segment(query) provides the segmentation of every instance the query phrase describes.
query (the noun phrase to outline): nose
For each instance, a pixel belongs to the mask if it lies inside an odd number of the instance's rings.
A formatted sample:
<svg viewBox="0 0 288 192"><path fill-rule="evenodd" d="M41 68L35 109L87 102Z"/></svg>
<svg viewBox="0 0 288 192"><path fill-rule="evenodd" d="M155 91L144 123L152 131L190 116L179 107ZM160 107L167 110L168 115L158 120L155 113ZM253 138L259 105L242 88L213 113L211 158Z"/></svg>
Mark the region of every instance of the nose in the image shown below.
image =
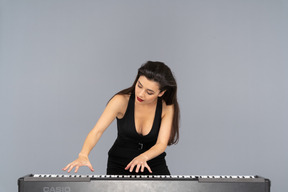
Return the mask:
<svg viewBox="0 0 288 192"><path fill-rule="evenodd" d="M144 92L145 94L144 90L140 90L139 95L139 97L143 98L144 96Z"/></svg>

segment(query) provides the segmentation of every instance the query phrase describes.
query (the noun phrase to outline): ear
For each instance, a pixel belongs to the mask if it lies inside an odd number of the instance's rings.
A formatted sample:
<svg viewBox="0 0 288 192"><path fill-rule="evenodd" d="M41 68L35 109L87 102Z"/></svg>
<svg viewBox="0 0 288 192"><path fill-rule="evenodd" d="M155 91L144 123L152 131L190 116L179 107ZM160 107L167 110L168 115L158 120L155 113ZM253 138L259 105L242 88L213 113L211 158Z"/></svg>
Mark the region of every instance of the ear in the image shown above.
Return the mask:
<svg viewBox="0 0 288 192"><path fill-rule="evenodd" d="M163 91L158 94L158 97L162 97L166 91L166 90Z"/></svg>

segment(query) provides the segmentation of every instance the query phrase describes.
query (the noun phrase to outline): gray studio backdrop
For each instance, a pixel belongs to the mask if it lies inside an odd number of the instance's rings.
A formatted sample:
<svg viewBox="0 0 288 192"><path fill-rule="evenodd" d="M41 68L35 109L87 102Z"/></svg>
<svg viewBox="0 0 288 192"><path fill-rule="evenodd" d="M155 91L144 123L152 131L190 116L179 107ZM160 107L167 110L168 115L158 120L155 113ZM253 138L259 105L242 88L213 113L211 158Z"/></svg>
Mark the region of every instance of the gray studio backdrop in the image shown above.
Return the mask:
<svg viewBox="0 0 288 192"><path fill-rule="evenodd" d="M7 192L17 191L17 178L30 173L47 173L62 174L62 168L77 157L86 136L93 127L111 96L118 91L131 85L141 64L149 60L159 60L165 62L174 71L179 87L178 97L181 109L181 119L180 142L176 145L167 148L167 159L172 175L260 175L271 179L273 192L282 192L287 190L288 136L288 90L288 37L288 3L284 0L212 0L187 1L151 0L146 1L134 0L129 1L61 0L1 0L0 8L0 92L0 119L1 133L0 148L1 158L0 191ZM114 121L89 156L96 172L92 173L86 168L80 169L79 174L105 174L107 153L116 136L116 125Z"/></svg>

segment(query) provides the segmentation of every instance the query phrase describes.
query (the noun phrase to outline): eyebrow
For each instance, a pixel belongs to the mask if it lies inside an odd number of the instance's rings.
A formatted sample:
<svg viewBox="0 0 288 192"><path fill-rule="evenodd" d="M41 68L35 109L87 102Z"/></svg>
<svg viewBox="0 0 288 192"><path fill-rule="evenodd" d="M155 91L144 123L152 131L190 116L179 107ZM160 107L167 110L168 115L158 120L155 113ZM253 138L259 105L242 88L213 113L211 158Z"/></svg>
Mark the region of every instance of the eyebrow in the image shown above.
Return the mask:
<svg viewBox="0 0 288 192"><path fill-rule="evenodd" d="M156 92L150 89L147 89L147 91L154 93ZM141 82L138 80L138 83L142 86L143 86Z"/></svg>

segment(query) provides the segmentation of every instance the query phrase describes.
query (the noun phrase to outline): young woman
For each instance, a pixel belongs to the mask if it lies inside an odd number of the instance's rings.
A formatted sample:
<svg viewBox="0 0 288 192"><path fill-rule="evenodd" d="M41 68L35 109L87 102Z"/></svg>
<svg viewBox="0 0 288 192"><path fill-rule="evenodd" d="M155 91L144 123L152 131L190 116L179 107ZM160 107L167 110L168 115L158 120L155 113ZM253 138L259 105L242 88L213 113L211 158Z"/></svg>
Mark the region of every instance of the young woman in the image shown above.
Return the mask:
<svg viewBox="0 0 288 192"><path fill-rule="evenodd" d="M169 67L161 62L148 61L138 69L138 74L132 86L119 92L112 97L95 126L90 132L87 137L77 159L66 166L63 170L70 172L74 167L76 173L81 166L88 166L92 172L94 170L88 158L90 152L96 144L105 130L112 122L116 117L118 134L117 139L109 151L108 155L107 170L107 174L112 175L117 175L138 174L147 175L151 174L156 175L170 175L165 159L166 154L165 150L167 146L178 142L179 138L179 106L177 100L177 85L174 77Z"/></svg>

